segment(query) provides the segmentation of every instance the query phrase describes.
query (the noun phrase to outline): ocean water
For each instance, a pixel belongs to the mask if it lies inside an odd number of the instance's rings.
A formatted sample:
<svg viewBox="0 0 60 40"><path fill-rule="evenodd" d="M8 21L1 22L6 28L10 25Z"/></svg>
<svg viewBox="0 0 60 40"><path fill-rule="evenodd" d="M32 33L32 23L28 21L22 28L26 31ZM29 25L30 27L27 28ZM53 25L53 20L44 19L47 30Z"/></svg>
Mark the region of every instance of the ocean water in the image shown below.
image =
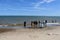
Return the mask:
<svg viewBox="0 0 60 40"><path fill-rule="evenodd" d="M47 20L49 23L53 21L51 20L58 22L60 22L60 17L58 16L0 16L0 24L16 24L14 23L18 24L16 23L21 24L23 24L25 20L28 24L29 23L32 21L39 21L44 22L42 21Z"/></svg>
<svg viewBox="0 0 60 40"><path fill-rule="evenodd" d="M29 23L30 25L31 21L39 21L44 22L42 21L47 20L49 24L50 22L51 24L52 20L57 22L60 23L60 16L0 16L0 24L20 24L24 24L24 21L26 21L28 25ZM16 27L17 26L12 27L14 26L2 26L0 25L0 28L24 28L24 26L18 26ZM31 25L26 26L29 27L31 27Z"/></svg>

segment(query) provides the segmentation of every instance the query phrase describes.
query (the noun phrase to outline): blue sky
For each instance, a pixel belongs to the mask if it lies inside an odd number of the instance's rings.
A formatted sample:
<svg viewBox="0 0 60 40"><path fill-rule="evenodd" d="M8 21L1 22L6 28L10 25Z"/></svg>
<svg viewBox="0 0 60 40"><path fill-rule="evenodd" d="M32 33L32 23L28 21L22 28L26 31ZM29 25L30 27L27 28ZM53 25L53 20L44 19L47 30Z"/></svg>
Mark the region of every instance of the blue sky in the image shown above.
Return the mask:
<svg viewBox="0 0 60 40"><path fill-rule="evenodd" d="M60 16L60 0L0 0L0 15L28 15L41 16Z"/></svg>

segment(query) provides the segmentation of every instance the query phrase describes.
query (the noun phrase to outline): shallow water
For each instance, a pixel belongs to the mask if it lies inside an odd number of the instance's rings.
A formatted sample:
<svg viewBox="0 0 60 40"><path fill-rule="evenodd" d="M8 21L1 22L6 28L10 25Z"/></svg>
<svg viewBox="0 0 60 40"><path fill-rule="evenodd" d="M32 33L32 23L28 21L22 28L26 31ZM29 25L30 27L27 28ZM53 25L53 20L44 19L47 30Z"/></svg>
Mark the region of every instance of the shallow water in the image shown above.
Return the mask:
<svg viewBox="0 0 60 40"><path fill-rule="evenodd" d="M52 20L58 22L60 22L60 17L58 16L0 16L0 24L16 24L14 23L19 24L23 24L25 20L27 22L27 24L32 22L30 21L39 21L43 22L45 20L49 21L47 22L52 22Z"/></svg>
<svg viewBox="0 0 60 40"><path fill-rule="evenodd" d="M0 16L0 24L24 24L24 21L26 21L27 24L31 24L31 21L40 21L43 22L44 20L47 20L50 23L52 22L52 20L60 23L60 17L59 16ZM2 26L0 25L0 28L24 28L24 26ZM48 28L49 26L58 26L58 25L48 25ZM27 27L31 27L31 26L27 26ZM60 26L60 25L59 26Z"/></svg>

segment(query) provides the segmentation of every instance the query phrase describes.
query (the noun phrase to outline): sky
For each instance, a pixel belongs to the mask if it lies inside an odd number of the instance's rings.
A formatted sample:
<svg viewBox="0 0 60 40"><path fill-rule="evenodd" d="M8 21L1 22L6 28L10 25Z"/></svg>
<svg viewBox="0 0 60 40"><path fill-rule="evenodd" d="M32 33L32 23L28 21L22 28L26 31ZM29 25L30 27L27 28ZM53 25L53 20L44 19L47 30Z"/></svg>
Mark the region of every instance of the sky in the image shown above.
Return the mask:
<svg viewBox="0 0 60 40"><path fill-rule="evenodd" d="M0 0L0 16L3 15L17 15L22 16L20 15L26 16L24 15L29 16L60 16L60 0Z"/></svg>

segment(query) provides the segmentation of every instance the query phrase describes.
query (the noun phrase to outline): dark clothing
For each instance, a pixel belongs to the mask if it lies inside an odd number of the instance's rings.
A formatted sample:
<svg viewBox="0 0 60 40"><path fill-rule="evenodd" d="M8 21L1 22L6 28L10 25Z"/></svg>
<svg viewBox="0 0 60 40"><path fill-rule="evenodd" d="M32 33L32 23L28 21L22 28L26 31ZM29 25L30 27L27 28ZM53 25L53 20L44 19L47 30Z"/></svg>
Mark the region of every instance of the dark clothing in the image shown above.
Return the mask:
<svg viewBox="0 0 60 40"><path fill-rule="evenodd" d="M47 23L47 20L45 20L45 23Z"/></svg>
<svg viewBox="0 0 60 40"><path fill-rule="evenodd" d="M24 22L24 27L26 27L26 22Z"/></svg>
<svg viewBox="0 0 60 40"><path fill-rule="evenodd" d="M37 21L34 21L34 24L37 25L38 24Z"/></svg>
<svg viewBox="0 0 60 40"><path fill-rule="evenodd" d="M34 25L33 24L34 28L36 28L38 23L37 21L32 21L31 23L31 27L33 23Z"/></svg>

